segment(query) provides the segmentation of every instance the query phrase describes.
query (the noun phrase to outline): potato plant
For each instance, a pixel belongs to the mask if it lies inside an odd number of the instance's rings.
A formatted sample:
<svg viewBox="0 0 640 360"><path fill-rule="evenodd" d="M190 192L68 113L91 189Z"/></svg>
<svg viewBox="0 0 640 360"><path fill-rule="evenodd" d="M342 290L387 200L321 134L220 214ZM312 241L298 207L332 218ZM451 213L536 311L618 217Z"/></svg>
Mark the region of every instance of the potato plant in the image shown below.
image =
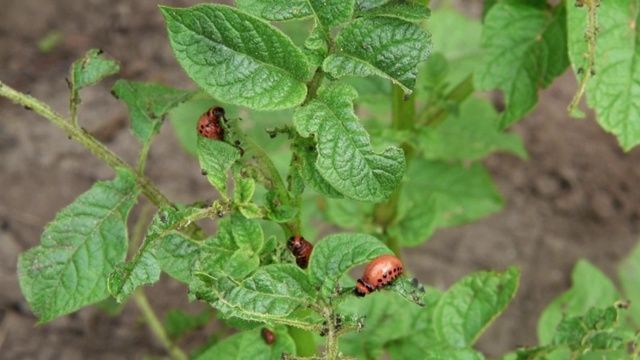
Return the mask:
<svg viewBox="0 0 640 360"><path fill-rule="evenodd" d="M406 266L400 275L400 250L425 243L436 229L470 222L499 210L504 203L480 160L498 150L527 158L522 141L505 130L537 106L537 93L571 66L581 85L568 112L580 117L579 101L584 95L604 129L615 134L625 151L640 143L640 112L634 95L640 93L637 0L569 0L552 5L543 0L486 0L481 23L444 7L431 12L426 1L384 0L237 0L234 7L208 3L187 8L160 7L175 58L198 88L184 91L159 84L118 80L111 91L129 110L132 134L141 142L137 164L127 164L83 129L77 115L81 90L120 70L117 62L95 49L73 64L69 76L70 114L67 119L43 103L0 82L0 94L41 114L116 170L114 179L99 182L58 213L42 232L41 244L20 255L18 269L23 294L42 323L110 298L122 303L133 297L169 354L175 359L375 359L386 353L393 359L484 359L472 346L481 334L504 310L517 292L521 272L517 267L469 274L445 291L421 284ZM620 288L585 260L576 265L572 288L551 304L540 319L537 348L515 349L506 359L637 358L640 311L630 300L640 301L640 247L620 265ZM185 149L198 158L201 171L219 194L214 202L189 204L172 203L144 174L148 151L167 115ZM239 330L188 355L172 339L209 320L209 316L189 317L176 310L162 326L146 301L143 288L157 282L162 272L187 285L190 299L208 303L218 319ZM136 239L127 230L129 214L141 195L158 208L143 237ZM478 92L501 89L507 107L500 113ZM349 269L369 263L360 282L375 283L357 290ZM215 221L218 230L208 235L197 223L204 220ZM302 251L291 244L302 240L310 241ZM126 255L132 244L140 244L134 254Z"/></svg>

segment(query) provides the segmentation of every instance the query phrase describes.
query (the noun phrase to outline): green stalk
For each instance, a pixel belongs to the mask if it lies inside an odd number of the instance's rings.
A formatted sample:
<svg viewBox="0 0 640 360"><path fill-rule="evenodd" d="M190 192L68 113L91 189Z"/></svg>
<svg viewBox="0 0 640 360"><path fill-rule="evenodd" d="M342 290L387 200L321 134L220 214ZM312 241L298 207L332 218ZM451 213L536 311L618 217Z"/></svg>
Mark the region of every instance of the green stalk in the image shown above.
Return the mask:
<svg viewBox="0 0 640 360"><path fill-rule="evenodd" d="M149 303L147 298L142 288L140 288L134 292L134 298L137 305L150 328L154 334L160 341L173 358L177 360L188 360L188 356L178 347L172 342L165 331L165 330Z"/></svg>
<svg viewBox="0 0 640 360"><path fill-rule="evenodd" d="M19 92L0 81L0 95L9 99L34 111L49 120L64 131L68 136L78 142L93 154L102 160L114 169L120 167L128 170L135 175L136 181L141 188L145 196L157 206L170 205L169 200L153 185L149 179L139 174L124 161L85 130L69 121L56 112L43 102L26 94Z"/></svg>
<svg viewBox="0 0 640 360"><path fill-rule="evenodd" d="M443 98L443 103L449 102L453 102L460 104L474 92L473 77L474 76L470 75L464 79ZM425 111L418 116L418 123L434 128L441 124L449 113L442 105L429 107Z"/></svg>
<svg viewBox="0 0 640 360"><path fill-rule="evenodd" d="M141 189L142 193L153 203L158 207L167 206L173 206L166 196L145 176L134 169L128 164L95 138L83 128L66 119L61 115L55 111L45 103L29 95L20 92L0 81L0 96L5 97L18 104L32 110L50 121L65 132L70 139L73 139L82 145L90 152L114 169L119 168L123 168L131 172L134 176L137 184ZM193 222L185 229L187 233L196 236L202 233L201 229Z"/></svg>
<svg viewBox="0 0 640 360"><path fill-rule="evenodd" d="M406 101L403 90L399 86L394 86L392 90L392 128L398 130L410 130L414 128L415 112L415 98L411 96ZM402 191L402 183L395 190L387 202L376 206L374 213L375 223L381 226L384 230L393 222L396 217L399 198ZM400 255L400 247L396 238L392 237L385 238L387 246L397 255ZM404 143L400 147L404 150L407 167L414 155L414 149L410 144Z"/></svg>

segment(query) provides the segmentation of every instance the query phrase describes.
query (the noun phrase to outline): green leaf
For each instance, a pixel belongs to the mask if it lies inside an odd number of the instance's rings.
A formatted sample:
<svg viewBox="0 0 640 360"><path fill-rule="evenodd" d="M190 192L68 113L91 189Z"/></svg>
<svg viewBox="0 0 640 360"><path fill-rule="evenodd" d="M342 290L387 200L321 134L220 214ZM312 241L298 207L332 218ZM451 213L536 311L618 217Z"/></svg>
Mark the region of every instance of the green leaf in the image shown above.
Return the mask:
<svg viewBox="0 0 640 360"><path fill-rule="evenodd" d="M125 259L127 248L127 217L138 196L134 175L120 168L114 181L98 182L88 191L78 197L73 203L61 210L53 221L47 225L41 237L41 245L22 253L18 260L18 273L21 290L40 322L45 322L83 307L100 301L108 297L107 279L117 263Z"/></svg>
<svg viewBox="0 0 640 360"><path fill-rule="evenodd" d="M587 104L597 111L597 121L605 130L614 134L623 148L627 151L640 143L640 109L637 104L637 99L640 92L640 47L637 41L640 31L636 24L639 20L637 11L638 3L634 0L621 0L617 1L600 1L597 10L597 37L594 62L596 75L591 78L587 87ZM587 28L587 7L578 8L568 5L568 26L569 54L574 70L586 69L586 60L587 46L585 40L585 32Z"/></svg>
<svg viewBox="0 0 640 360"><path fill-rule="evenodd" d="M154 242L155 252L156 258L162 270L167 273L172 277L184 283L190 283L192 269L200 255L200 251L201 243L195 241L176 231L171 231Z"/></svg>
<svg viewBox="0 0 640 360"><path fill-rule="evenodd" d="M424 127L420 129L416 144L424 153L424 157L428 159L455 160L479 160L496 151L502 150L511 152L524 159L527 155L523 142L517 135L507 134L497 129L497 114L492 105L488 101L475 98L470 98L461 105L458 116L450 115L438 128Z"/></svg>
<svg viewBox="0 0 640 360"><path fill-rule="evenodd" d="M393 359L414 359L412 358L428 360L484 360L485 358L482 353L480 353L471 348L451 349L436 349L420 348L417 344L417 341L412 341L418 346L401 348L399 352L397 348L389 351Z"/></svg>
<svg viewBox="0 0 640 360"><path fill-rule="evenodd" d="M520 272L516 267L508 268L504 273L488 272L480 272L468 275L452 286L448 291L444 293L434 311L433 320L436 332L440 340L446 342L455 348L463 348L473 345L482 333L505 309L515 295L519 284Z"/></svg>
<svg viewBox="0 0 640 360"><path fill-rule="evenodd" d="M302 164L300 173L306 184L322 195L329 198L341 198L344 196L337 190L326 180L322 176L315 165L318 159L318 154L315 146L312 141L305 139L296 140L294 147L295 154L300 157Z"/></svg>
<svg viewBox="0 0 640 360"><path fill-rule="evenodd" d="M233 166L233 176L235 185L234 188L234 195L233 199L235 204L246 204L250 202L253 196L255 189L255 181L250 177L244 175L241 166Z"/></svg>
<svg viewBox="0 0 640 360"><path fill-rule="evenodd" d="M391 348L395 346L398 351L402 347L404 351L410 351L408 341L415 338L420 338L416 343L423 348L433 348L435 337L430 336L431 313L437 302L440 294L436 289L428 289L424 298L428 304L426 307L406 306L405 300L388 292L383 292L375 296L367 296L363 298L356 298L352 297L346 300L339 308L340 313L347 314L354 313L366 316L362 331L345 334L340 339L340 350L347 355L354 356L365 355L367 359L379 358L386 348L392 354L391 359L423 359L423 356L408 357L404 356L394 356Z"/></svg>
<svg viewBox="0 0 640 360"><path fill-rule="evenodd" d="M312 284L321 288L321 294L327 297L334 293L339 282L340 277L351 268L369 261L379 256L392 253L381 241L371 235L352 233L331 234L317 243L311 255L309 266L309 274Z"/></svg>
<svg viewBox="0 0 640 360"><path fill-rule="evenodd" d="M629 314L633 319L637 327L640 327L640 243L638 243L626 259L622 262L620 264L617 271L619 279L625 294L625 298L631 301L632 305L629 310Z"/></svg>
<svg viewBox="0 0 640 360"><path fill-rule="evenodd" d="M235 244L241 249L246 249L258 254L261 250L264 243L264 236L263 231L257 221L248 219L234 212L230 217L231 221L231 230Z"/></svg>
<svg viewBox="0 0 640 360"><path fill-rule="evenodd" d="M404 300L390 293L382 293L377 296L368 296L362 299L356 298L349 298L345 304L340 305L340 313L348 313L366 314L365 325L362 331L348 333L340 337L340 351L349 356L363 356L369 359L376 359L381 357L384 353L385 344L408 335L412 330L413 321L420 308L416 307L407 307ZM400 307L404 311L397 311Z"/></svg>
<svg viewBox="0 0 640 360"><path fill-rule="evenodd" d="M318 158L316 162L317 170L331 186L346 196L363 201L380 202L386 200L398 185L403 175L405 167L403 152L400 148L390 147L380 154L376 154L371 147L368 134L359 122L353 111L352 101L357 95L353 88L344 84L337 84L319 89L318 98L294 112L294 123L299 133L304 137L314 135L317 141Z"/></svg>
<svg viewBox="0 0 640 360"><path fill-rule="evenodd" d="M259 110L272 110L288 108L298 105L304 100L307 91L305 82L310 75L308 64L304 55L283 33L266 22L236 9L221 5L204 4L184 9L160 7L166 22L170 41L175 56L188 75L204 90L218 100Z"/></svg>
<svg viewBox="0 0 640 360"><path fill-rule="evenodd" d="M237 7L239 9L269 21L284 21L288 20L301 19L312 16L312 11L310 2L306 0L234 0Z"/></svg>
<svg viewBox="0 0 640 360"><path fill-rule="evenodd" d="M196 295L201 298L214 300L212 304L227 316L233 316L241 319L259 321L272 321L287 317L293 312L308 305L315 297L315 292L305 272L295 265L291 264L274 264L258 268L251 276L239 282L234 281L225 274L221 272L210 278L211 286L204 293L201 289Z"/></svg>
<svg viewBox="0 0 640 360"><path fill-rule="evenodd" d="M430 194L419 197L415 196L415 188L404 188L398 204L398 213L395 220L387 229L388 234L397 239L402 246L410 247L419 245L430 237L437 227L439 219L438 214L438 208L436 196Z"/></svg>
<svg viewBox="0 0 640 360"><path fill-rule="evenodd" d="M617 349L624 348L625 344L621 339L609 339L613 341L602 343L610 332L617 326L618 320L618 309L615 305L604 309L592 308L583 316L576 316L563 319L558 325L556 333L551 343L558 345L561 344L567 344L571 350L588 349Z"/></svg>
<svg viewBox="0 0 640 360"><path fill-rule="evenodd" d="M288 20L301 19L312 16L324 27L329 27L334 26L346 21L350 18L353 11L354 0L249 0L236 0L235 2L238 8L269 21L284 21Z"/></svg>
<svg viewBox="0 0 640 360"><path fill-rule="evenodd" d="M326 199L324 202L325 210L324 214L326 220L344 229L358 229L362 230L366 224L371 222L370 217L374 210L374 204L364 203L349 199L336 200L330 199Z"/></svg>
<svg viewBox="0 0 640 360"><path fill-rule="evenodd" d="M108 287L110 292L116 299L120 303L124 302L128 296L137 288L143 285L156 283L159 279L161 270L157 260L152 252L148 251L143 251L140 256L136 257L136 261L129 263L119 263L109 277L108 282Z"/></svg>
<svg viewBox="0 0 640 360"><path fill-rule="evenodd" d="M218 231L216 235L205 240L204 244L201 248L200 257L198 262L196 262L196 269L210 274L214 273L225 266L238 247L235 243L234 239L232 223L230 218L224 218L218 221Z"/></svg>
<svg viewBox="0 0 640 360"><path fill-rule="evenodd" d="M336 47L339 51L328 56L323 63L323 69L334 77L353 76L358 76L362 77L376 75L390 80L404 90L405 94L410 94L415 84L418 64L426 60L431 47L430 39L426 32L418 25L395 18L379 17L366 17L355 20L343 28L336 38Z"/></svg>
<svg viewBox="0 0 640 360"><path fill-rule="evenodd" d="M115 96L125 102L128 108L132 123L132 133L143 143L149 143L152 137L158 133L163 122L164 115L170 110L178 105L194 96L198 92L192 91L181 90L158 84L135 82L120 79L116 82L112 91Z"/></svg>
<svg viewBox="0 0 640 360"><path fill-rule="evenodd" d="M298 208L294 206L283 204L279 200L275 191L268 191L265 196L265 207L268 211L267 218L275 222L280 223L284 223L288 221L293 219L298 212Z"/></svg>
<svg viewBox="0 0 640 360"><path fill-rule="evenodd" d="M321 24L327 32L330 27L335 26L347 21L351 18L354 8L354 0L308 0L310 6L315 19L320 24Z"/></svg>
<svg viewBox="0 0 640 360"><path fill-rule="evenodd" d="M539 320L538 327L538 337L540 345L546 345L551 343L557 326L561 321L563 317L581 315L587 312L591 307L605 307L614 303L619 297L616 288L609 278L598 269L585 260L580 260L576 265L572 273L572 288L555 299L543 312Z"/></svg>
<svg viewBox="0 0 640 360"><path fill-rule="evenodd" d="M241 214L245 217L249 219L252 219L263 218L265 215L263 211L259 206L254 203L246 203L248 204L243 204L238 207L239 210Z"/></svg>
<svg viewBox="0 0 640 360"><path fill-rule="evenodd" d="M230 168L233 163L240 158L240 153L237 148L224 142L199 136L198 137L198 156L201 168L206 175L209 181L220 193L223 198L226 198L227 175L226 170Z"/></svg>
<svg viewBox="0 0 640 360"><path fill-rule="evenodd" d="M445 7L441 7L434 11L433 15L429 20L426 27L428 31L433 34L432 42L437 45L437 53L442 54L447 60L449 72L447 75L448 88L452 87L462 82L465 78L473 73L483 62L484 53L480 46L481 42L482 24L476 19L471 19L462 14L458 11ZM434 65L431 61L435 53L420 67L418 84L425 84L424 76L429 74L429 66ZM451 29L456 29L456 31L451 31ZM421 90L419 86L417 90Z"/></svg>
<svg viewBox="0 0 640 360"><path fill-rule="evenodd" d="M435 196L438 209L440 227L452 226L470 222L500 210L504 203L489 175L482 165L478 163L474 163L468 166L460 163L449 163L441 161L428 161L416 157L412 162L407 174L408 183L405 188L410 192L414 189L420 189L421 196L428 194Z"/></svg>
<svg viewBox="0 0 640 360"><path fill-rule="evenodd" d="M527 1L497 2L489 11L485 19L482 35L482 43L487 53L483 63L477 70L474 77L476 87L480 90L499 88L503 90L507 107L500 120L500 127L505 128L531 111L537 103L539 89L547 87L554 79L565 71L568 65L566 34L566 10L562 4L551 9L545 3L541 6Z"/></svg>
<svg viewBox="0 0 640 360"><path fill-rule="evenodd" d="M91 49L80 59L72 64L70 84L72 92L77 93L78 90L92 85L98 82L104 78L119 72L119 63L106 57L100 49Z"/></svg>
<svg viewBox="0 0 640 360"><path fill-rule="evenodd" d="M194 315L190 315L179 309L168 311L165 316L165 328L169 336L173 339L185 334L190 331L206 326L211 319L212 312L210 308L206 307L201 313Z"/></svg>
<svg viewBox="0 0 640 360"><path fill-rule="evenodd" d="M277 360L281 359L283 353L294 354L296 350L296 345L285 328L280 328L273 330L275 337L275 341L272 345L268 345L261 336L261 328L257 328L239 333L231 336L211 347L194 359L197 360L222 359L234 360L232 359L242 360L246 359L259 360Z"/></svg>
<svg viewBox="0 0 640 360"><path fill-rule="evenodd" d="M419 22L428 19L431 12L425 5L419 3L408 1L404 1L400 2L389 2L381 6L371 8L359 15L370 16L390 17L412 22Z"/></svg>
<svg viewBox="0 0 640 360"><path fill-rule="evenodd" d="M227 263L224 271L231 277L236 280L241 280L245 278L259 267L260 263L260 260L257 254L254 253L245 249L238 249L231 257Z"/></svg>

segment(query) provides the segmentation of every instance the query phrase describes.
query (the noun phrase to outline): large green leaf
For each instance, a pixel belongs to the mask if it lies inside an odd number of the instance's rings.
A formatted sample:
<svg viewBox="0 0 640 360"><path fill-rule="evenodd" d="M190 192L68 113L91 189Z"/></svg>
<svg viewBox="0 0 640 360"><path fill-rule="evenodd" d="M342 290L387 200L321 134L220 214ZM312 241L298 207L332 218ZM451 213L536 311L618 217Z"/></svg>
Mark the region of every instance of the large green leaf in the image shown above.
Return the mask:
<svg viewBox="0 0 640 360"><path fill-rule="evenodd" d="M597 10L597 38L595 52L595 75L589 81L587 92L588 105L597 111L597 121L605 130L614 134L623 148L629 150L640 143L640 107L637 101L640 95L640 46L637 40L640 36L640 30L636 24L640 21L639 0L619 0L615 1L601 1ZM586 60L587 46L584 35L587 28L587 7L568 6L568 24L569 54L573 66L576 71L586 68Z"/></svg>
<svg viewBox="0 0 640 360"><path fill-rule="evenodd" d="M520 271L516 268L509 268L504 273L488 272L480 272L468 275L459 281L443 294L435 308L433 318L435 330L440 340L446 342L455 348L462 348L473 345L482 332L504 311L515 295L519 284Z"/></svg>
<svg viewBox="0 0 640 360"><path fill-rule="evenodd" d="M316 167L325 180L334 188L346 196L363 201L380 202L386 200L398 185L403 175L405 167L403 152L399 147L389 147L380 154L375 153L370 145L369 136L354 113L352 101L357 95L353 88L344 84L335 84L320 89L317 98L294 113L294 123L299 133L304 137L315 135L318 155Z"/></svg>
<svg viewBox="0 0 640 360"><path fill-rule="evenodd" d="M108 298L107 279L117 263L125 259L127 248L127 232L126 223L129 212L137 199L138 191L135 186L134 175L124 170L119 170L116 179L106 182L98 182L88 191L80 196L71 204L59 212L54 221L48 224L41 237L41 245L22 253L18 260L18 274L21 288L34 313L44 322L74 311L82 307Z"/></svg>
<svg viewBox="0 0 640 360"><path fill-rule="evenodd" d="M194 96L197 92L177 89L159 84L135 82L120 79L116 82L113 88L114 95L126 103L129 110L132 123L132 132L142 143L146 143L150 142L151 138L158 133L163 122L164 115L170 110L185 101Z"/></svg>
<svg viewBox="0 0 640 360"><path fill-rule="evenodd" d="M282 32L263 20L236 9L221 5L203 4L184 9L164 7L160 8L166 20L170 43L176 57L189 76L204 90L216 99L226 102L260 110L274 110L292 107L304 101L307 91L305 82L310 75L308 64L304 55Z"/></svg>
<svg viewBox="0 0 640 360"><path fill-rule="evenodd" d="M566 36L566 10L563 4L551 8L544 2L532 2L528 0L497 2L489 11L485 19L482 34L482 43L487 53L483 63L477 70L474 77L476 86L482 90L498 88L503 89L507 107L501 117L500 124L503 129L518 120L534 108L537 102L539 89L546 87L568 67Z"/></svg>
<svg viewBox="0 0 640 360"><path fill-rule="evenodd" d="M410 94L415 84L417 73L417 65L426 60L431 48L431 43L428 35L419 25L395 18L387 17L365 17L356 20L346 26L338 35L336 39L336 47L339 51L328 56L323 63L323 69L334 77L353 76L369 76L376 75L390 80L402 88L406 94Z"/></svg>

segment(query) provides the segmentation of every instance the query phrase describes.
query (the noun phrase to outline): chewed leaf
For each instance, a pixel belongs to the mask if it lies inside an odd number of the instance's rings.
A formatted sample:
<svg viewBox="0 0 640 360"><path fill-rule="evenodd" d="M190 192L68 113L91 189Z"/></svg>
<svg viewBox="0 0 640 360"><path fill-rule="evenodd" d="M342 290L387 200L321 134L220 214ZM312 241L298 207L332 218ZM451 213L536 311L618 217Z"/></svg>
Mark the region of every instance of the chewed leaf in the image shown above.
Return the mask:
<svg viewBox="0 0 640 360"><path fill-rule="evenodd" d="M353 88L344 84L337 84L320 89L317 99L294 112L294 123L299 133L305 137L316 136L318 157L315 165L318 171L331 186L346 196L363 201L380 202L386 200L398 185L403 175L405 168L404 154L401 148L389 147L380 154L375 153L370 144L369 135L359 122L353 111L352 101L357 95Z"/></svg>
<svg viewBox="0 0 640 360"><path fill-rule="evenodd" d="M166 20L170 43L176 57L189 76L204 90L218 100L259 110L273 110L293 107L304 100L307 90L305 82L310 75L309 66L303 53L279 30L262 20L231 7L219 5L203 4L184 9L164 7L160 8Z"/></svg>
<svg viewBox="0 0 640 360"><path fill-rule="evenodd" d="M98 182L88 191L81 195L70 205L59 212L54 221L47 225L41 237L41 245L31 249L20 255L18 262L18 273L21 289L32 309L42 322L46 322L90 304L95 303L108 297L107 279L117 263L124 260L127 249L127 236L126 219L137 198L138 192L135 187L135 180L132 174L123 170L118 170L118 176L114 180L106 182Z"/></svg>
<svg viewBox="0 0 640 360"><path fill-rule="evenodd" d="M416 24L395 18L385 17L366 17L354 21L345 27L337 36L336 46L340 51L327 57L323 64L323 69L335 77L352 76L358 76L362 77L376 75L390 80L401 87L406 94L410 94L415 84L417 73L417 65L426 60L431 47L431 43L428 35L421 27Z"/></svg>
<svg viewBox="0 0 640 360"><path fill-rule="evenodd" d="M142 143L147 143L151 140L152 136L158 133L163 121L163 116L170 110L176 106L192 97L197 92L177 89L154 83L143 83L124 80L118 80L113 87L113 93L120 99L125 102L129 110L132 123L132 132Z"/></svg>
<svg viewBox="0 0 640 360"><path fill-rule="evenodd" d="M198 158L204 174L212 185L217 189L225 199L227 196L226 192L227 178L227 171L240 156L239 150L233 146L221 141L205 138L198 135L197 144Z"/></svg>
<svg viewBox="0 0 640 360"><path fill-rule="evenodd" d="M623 148L627 151L640 144L640 111L637 100L640 93L640 47L637 40L640 35L640 29L638 25L637 2L630 0L620 0L616 1L599 1L597 11L597 28L594 65L595 76L590 79L587 89L587 103L597 111L597 121L603 129L614 134ZM567 24L569 44L569 54L573 67L577 70L586 66L587 43L585 39L585 30L587 26L587 7L567 6Z"/></svg>
<svg viewBox="0 0 640 360"><path fill-rule="evenodd" d="M330 296L335 290L341 276L351 268L371 260L378 256L392 253L380 240L370 235L353 233L342 233L330 235L318 242L311 255L309 267L309 274L311 281L314 286L321 286L321 293L325 296Z"/></svg>
<svg viewBox="0 0 640 360"><path fill-rule="evenodd" d="M83 88L93 85L105 77L118 73L119 69L119 63L106 57L100 49L91 49L80 59L75 62L74 63L71 69L71 83L72 91L77 91Z"/></svg>

